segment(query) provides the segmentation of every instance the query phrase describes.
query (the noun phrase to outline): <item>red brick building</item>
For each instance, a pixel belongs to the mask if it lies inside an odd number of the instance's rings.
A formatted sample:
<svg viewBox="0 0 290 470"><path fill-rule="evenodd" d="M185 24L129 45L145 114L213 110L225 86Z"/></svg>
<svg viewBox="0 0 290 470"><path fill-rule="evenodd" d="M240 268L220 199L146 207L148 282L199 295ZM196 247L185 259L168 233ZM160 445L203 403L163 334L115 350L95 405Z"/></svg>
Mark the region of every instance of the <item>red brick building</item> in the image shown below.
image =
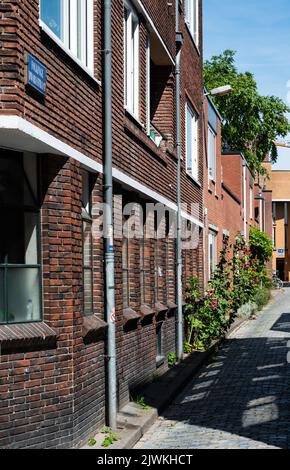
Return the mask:
<svg viewBox="0 0 290 470"><path fill-rule="evenodd" d="M222 118L207 92L204 107L205 121L206 125L205 134L206 143L205 148L205 168L204 185L205 213L204 220L205 248L204 252L205 260L205 282L207 283L217 264L220 252L223 246L224 237L228 237L232 246L237 235L242 234L248 241L251 225L260 225L260 213L255 210L257 204L255 180L244 157L241 152L223 152L221 146L221 134Z"/></svg>
<svg viewBox="0 0 290 470"><path fill-rule="evenodd" d="M103 2L94 0L75 1L59 2L25 0L20 2L2 1L0 7L1 28L0 45L0 201L3 225L0 237L0 448L59 448L79 446L105 423L106 407L106 319L104 313L104 239L95 235L100 215L97 205L103 202L103 78ZM176 214L177 182L175 84L175 7L164 0L118 0L112 2L113 76L113 168L116 230L149 203L160 203ZM168 353L175 350L176 296L176 239L169 236L168 215L158 220L150 212L146 221L155 233L162 226L165 234L160 238L115 236L116 329L118 406L126 405L133 390L152 379L157 370L166 371ZM203 281L203 258L202 231L203 223L202 66L202 0L180 3L181 27L183 42L181 63L182 181L183 219L195 228L197 243L183 252L183 286L195 272ZM130 202L136 206L120 212Z"/></svg>

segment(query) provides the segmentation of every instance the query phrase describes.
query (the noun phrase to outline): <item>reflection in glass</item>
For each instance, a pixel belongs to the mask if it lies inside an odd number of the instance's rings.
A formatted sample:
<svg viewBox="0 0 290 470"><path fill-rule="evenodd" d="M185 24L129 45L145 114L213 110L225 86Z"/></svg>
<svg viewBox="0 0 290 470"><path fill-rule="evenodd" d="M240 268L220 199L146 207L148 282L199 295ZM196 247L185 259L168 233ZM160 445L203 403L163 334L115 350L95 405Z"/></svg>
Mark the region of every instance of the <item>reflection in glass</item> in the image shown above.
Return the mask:
<svg viewBox="0 0 290 470"><path fill-rule="evenodd" d="M41 0L41 19L52 31L56 36L63 40L63 13L62 15L63 9L63 0Z"/></svg>
<svg viewBox="0 0 290 470"><path fill-rule="evenodd" d="M91 315L93 312L93 300L92 279L92 270L90 269L84 269L84 314L87 315Z"/></svg>
<svg viewBox="0 0 290 470"><path fill-rule="evenodd" d="M8 287L8 322L28 322L40 320L41 316L40 303L40 291L39 268L10 268L7 273Z"/></svg>

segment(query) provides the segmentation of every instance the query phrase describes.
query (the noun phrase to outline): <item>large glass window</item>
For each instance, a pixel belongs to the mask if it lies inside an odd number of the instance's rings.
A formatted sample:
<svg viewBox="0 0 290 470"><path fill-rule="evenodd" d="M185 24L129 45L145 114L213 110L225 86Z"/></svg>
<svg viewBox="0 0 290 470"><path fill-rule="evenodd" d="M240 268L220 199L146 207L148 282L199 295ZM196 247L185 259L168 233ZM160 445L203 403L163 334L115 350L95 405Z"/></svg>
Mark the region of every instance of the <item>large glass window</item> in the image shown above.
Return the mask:
<svg viewBox="0 0 290 470"><path fill-rule="evenodd" d="M208 129L208 166L209 180L211 180L215 181L216 179L216 134L213 129L209 126Z"/></svg>
<svg viewBox="0 0 290 470"><path fill-rule="evenodd" d="M82 177L82 203L83 233L83 292L84 314L89 315L93 314L94 310L93 297L93 248L92 225L92 207L90 181L90 174L84 170Z"/></svg>
<svg viewBox="0 0 290 470"><path fill-rule="evenodd" d="M194 179L198 180L198 121L198 117L189 103L187 101L186 106L186 165L187 173L193 177Z"/></svg>
<svg viewBox="0 0 290 470"><path fill-rule="evenodd" d="M124 60L125 92L125 107L138 118L139 111L139 20L137 15L128 2L125 2L124 17Z"/></svg>
<svg viewBox="0 0 290 470"><path fill-rule="evenodd" d="M41 0L40 13L41 20L50 30L64 45L68 49L72 52L75 57L93 73L93 43L94 39L93 28L93 0Z"/></svg>
<svg viewBox="0 0 290 470"><path fill-rule="evenodd" d="M199 0L185 0L185 17L186 23L188 27L197 46L198 46L199 42L199 38L198 11L198 6Z"/></svg>
<svg viewBox="0 0 290 470"><path fill-rule="evenodd" d="M0 323L16 323L36 321L41 320L41 274L39 242L39 206L37 161L35 156L30 154L23 155L18 153L1 151L0 158L0 200L1 220L0 243Z"/></svg>

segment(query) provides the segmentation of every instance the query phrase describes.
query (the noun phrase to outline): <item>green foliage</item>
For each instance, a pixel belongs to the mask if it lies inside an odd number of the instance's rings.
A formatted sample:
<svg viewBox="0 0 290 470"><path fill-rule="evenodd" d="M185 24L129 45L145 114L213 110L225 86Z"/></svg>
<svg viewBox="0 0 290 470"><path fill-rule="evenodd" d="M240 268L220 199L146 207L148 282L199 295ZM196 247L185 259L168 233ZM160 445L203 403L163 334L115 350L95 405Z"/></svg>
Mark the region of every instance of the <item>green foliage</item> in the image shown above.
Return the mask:
<svg viewBox="0 0 290 470"><path fill-rule="evenodd" d="M290 111L282 99L274 96L261 96L258 91L257 84L251 72L239 73L235 64L235 51L227 50L220 55L214 56L204 64L204 82L208 90L227 84L232 86L233 92L225 96L213 99L224 120L222 135L224 147L231 150L239 150L243 152L251 168L258 170L262 173L266 172L261 165L266 155L270 154L274 163L277 159L277 149L273 143L279 136L285 137L290 130L290 125L285 114Z"/></svg>
<svg viewBox="0 0 290 470"><path fill-rule="evenodd" d="M92 447L96 445L96 440L94 438L90 438L88 441L88 446Z"/></svg>
<svg viewBox="0 0 290 470"><path fill-rule="evenodd" d="M250 246L252 257L257 259L260 263L264 264L269 261L272 255L273 251L273 244L271 239L266 233L262 232L256 227L252 227L250 231Z"/></svg>
<svg viewBox="0 0 290 470"><path fill-rule="evenodd" d="M269 279L265 266L256 258L241 236L237 236L234 247L229 246L229 240L225 241L220 257L220 261L205 293L201 292L198 285L198 277L191 279L190 285L186 292L187 299L186 312L186 318L188 325L188 337L186 343L188 350L192 345L192 349L203 350L209 347L214 339L219 338L229 327L237 315L247 318L259 308L261 304L265 305L269 299Z"/></svg>
<svg viewBox="0 0 290 470"><path fill-rule="evenodd" d="M258 307L258 310L262 310L263 307L268 304L269 301L271 297L270 291L269 290L265 288L262 288L258 290L255 295L255 301Z"/></svg>
<svg viewBox="0 0 290 470"><path fill-rule="evenodd" d="M150 406L146 404L144 396L138 396L135 401L136 405L137 403L138 405L141 409L145 411L151 409L151 407Z"/></svg>
<svg viewBox="0 0 290 470"><path fill-rule="evenodd" d="M106 436L101 445L101 446L106 448L113 444L114 442L119 440L119 439L118 435L113 432L111 428L105 427L102 431L103 434L106 434Z"/></svg>
<svg viewBox="0 0 290 470"><path fill-rule="evenodd" d="M184 345L184 352L185 354L189 354L191 353L193 348L191 344L187 342L185 342Z"/></svg>
<svg viewBox="0 0 290 470"><path fill-rule="evenodd" d="M168 355L168 367L170 367L170 368L175 366L177 362L177 358L175 353L171 352Z"/></svg>
<svg viewBox="0 0 290 470"><path fill-rule="evenodd" d="M246 319L250 318L253 314L257 312L258 308L257 304L252 302L248 302L240 307L237 312L237 317Z"/></svg>

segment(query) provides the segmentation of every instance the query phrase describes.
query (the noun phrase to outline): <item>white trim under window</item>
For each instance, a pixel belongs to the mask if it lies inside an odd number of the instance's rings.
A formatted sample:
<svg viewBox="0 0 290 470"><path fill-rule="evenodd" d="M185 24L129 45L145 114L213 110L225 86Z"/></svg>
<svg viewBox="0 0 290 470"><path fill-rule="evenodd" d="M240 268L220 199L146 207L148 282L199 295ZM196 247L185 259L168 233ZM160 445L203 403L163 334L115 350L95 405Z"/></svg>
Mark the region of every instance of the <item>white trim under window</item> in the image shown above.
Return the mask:
<svg viewBox="0 0 290 470"><path fill-rule="evenodd" d="M208 176L209 180L216 181L216 134L214 130L212 129L210 125L208 127Z"/></svg>
<svg viewBox="0 0 290 470"><path fill-rule="evenodd" d="M51 3L51 0L41 0L40 7L40 24L58 44L63 45L64 49L68 50L72 57L83 66L88 69L92 75L94 72L94 29L93 0L57 0Z"/></svg>
<svg viewBox="0 0 290 470"><path fill-rule="evenodd" d="M186 117L186 169L187 173L197 181L199 177L198 172L198 117L189 102L187 100L186 105L186 109L185 111Z"/></svg>
<svg viewBox="0 0 290 470"><path fill-rule="evenodd" d="M139 113L139 21L138 16L130 4L126 0L124 7L124 72L125 104L125 108L138 119Z"/></svg>
<svg viewBox="0 0 290 470"><path fill-rule="evenodd" d="M199 44L199 0L185 0L185 21L187 25L195 43L198 48Z"/></svg>

